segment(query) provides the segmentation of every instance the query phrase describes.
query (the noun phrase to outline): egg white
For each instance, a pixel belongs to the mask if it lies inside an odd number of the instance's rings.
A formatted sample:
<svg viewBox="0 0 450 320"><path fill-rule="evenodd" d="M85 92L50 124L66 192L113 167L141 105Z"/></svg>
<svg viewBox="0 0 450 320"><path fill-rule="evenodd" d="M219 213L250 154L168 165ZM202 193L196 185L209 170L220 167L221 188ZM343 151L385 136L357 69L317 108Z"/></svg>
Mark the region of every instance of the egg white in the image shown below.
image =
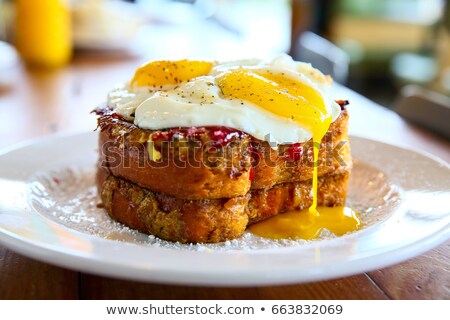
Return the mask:
<svg viewBox="0 0 450 320"><path fill-rule="evenodd" d="M258 139L269 141L274 148L278 144L304 142L312 138L312 133L308 130L292 120L278 116L248 101L223 97L215 83L215 77L222 73L235 68L266 70L276 73L283 73L288 77L306 84L318 91L323 98L327 111L335 122L340 113L340 107L327 93L329 79L309 64L295 61L287 55L282 55L267 63L260 60L241 60L222 63L215 65L209 75L195 78L188 82L175 86L164 86L161 90L155 91L146 87L132 87L126 84L110 92L108 96L108 105L118 114L135 123L140 128L153 130L176 127L207 126L224 126L240 130L249 134Z"/></svg>

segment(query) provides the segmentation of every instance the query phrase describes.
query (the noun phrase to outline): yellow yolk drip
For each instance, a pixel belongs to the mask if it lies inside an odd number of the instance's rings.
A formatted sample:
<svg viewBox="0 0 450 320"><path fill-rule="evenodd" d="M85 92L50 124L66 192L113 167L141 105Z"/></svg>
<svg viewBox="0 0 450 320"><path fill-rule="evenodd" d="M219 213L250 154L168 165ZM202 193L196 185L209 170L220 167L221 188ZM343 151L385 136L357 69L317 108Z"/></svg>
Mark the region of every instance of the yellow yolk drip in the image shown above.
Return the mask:
<svg viewBox="0 0 450 320"><path fill-rule="evenodd" d="M172 85L188 81L196 77L209 74L213 66L212 62L205 61L189 60L184 60L172 61L164 60L152 61L142 66L137 69L131 82L131 85L138 86L151 86L155 87L157 86Z"/></svg>
<svg viewBox="0 0 450 320"><path fill-rule="evenodd" d="M317 216L317 184L318 176L317 171L319 146L322 139L328 130L332 120L331 114L327 110L322 97L316 90L301 82L291 79L280 73L273 73L263 70L253 70L239 69L222 74L217 79L217 83L225 96L232 98L249 101L261 107L274 114L291 120L298 123L307 129L312 133L314 158L313 179L313 203L309 209L311 213Z"/></svg>
<svg viewBox="0 0 450 320"><path fill-rule="evenodd" d="M302 210L292 211L277 215L269 219L250 226L248 230L254 234L267 238L276 239L284 239L288 238L293 239L313 240L319 237L324 228L335 234L341 236L349 232L355 231L361 228L361 223L357 213L350 208L341 206L339 207L319 207L318 210L321 214L317 216L309 214L308 210Z"/></svg>
<svg viewBox="0 0 450 320"><path fill-rule="evenodd" d="M151 134L148 139L147 144L148 156L150 161L159 161L162 157L161 152L160 152L155 148L155 144L153 140L153 135L155 134Z"/></svg>

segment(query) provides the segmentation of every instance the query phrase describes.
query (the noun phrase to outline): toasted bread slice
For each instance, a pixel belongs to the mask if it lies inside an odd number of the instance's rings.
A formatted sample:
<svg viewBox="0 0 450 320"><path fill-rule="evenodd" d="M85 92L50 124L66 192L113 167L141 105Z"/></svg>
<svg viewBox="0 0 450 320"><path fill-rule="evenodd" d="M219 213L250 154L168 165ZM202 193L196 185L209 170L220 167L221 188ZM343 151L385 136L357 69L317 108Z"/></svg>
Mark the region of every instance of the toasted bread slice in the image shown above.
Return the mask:
<svg viewBox="0 0 450 320"><path fill-rule="evenodd" d="M100 162L101 166L114 176L130 181L144 188L180 199L187 199L191 200L233 198L246 195L250 190L269 188L281 183L306 181L311 179L313 170L312 145L311 141L301 144L279 145L277 149L271 148L268 142L255 139L244 133L225 127L177 128L156 131L140 129L132 123L122 119L105 107L97 110L99 117L98 122L100 130L99 142ZM351 160L347 129L348 119L347 111L343 109L338 119L332 123L320 146L318 176L343 172L351 165Z"/></svg>
<svg viewBox="0 0 450 320"><path fill-rule="evenodd" d="M242 235L248 225L268 218L274 215L293 209L303 209L308 207L312 204L311 180L293 183L287 183L279 184L271 188L252 190L241 196L230 198L193 200L179 199L172 196L151 191L135 184L113 176L101 167L97 174L97 183L100 196L107 211L112 218L130 227L145 233L151 234L163 239L185 243L213 243L233 239ZM337 206L344 205L349 174L348 170L335 174L322 175L318 182L318 205Z"/></svg>

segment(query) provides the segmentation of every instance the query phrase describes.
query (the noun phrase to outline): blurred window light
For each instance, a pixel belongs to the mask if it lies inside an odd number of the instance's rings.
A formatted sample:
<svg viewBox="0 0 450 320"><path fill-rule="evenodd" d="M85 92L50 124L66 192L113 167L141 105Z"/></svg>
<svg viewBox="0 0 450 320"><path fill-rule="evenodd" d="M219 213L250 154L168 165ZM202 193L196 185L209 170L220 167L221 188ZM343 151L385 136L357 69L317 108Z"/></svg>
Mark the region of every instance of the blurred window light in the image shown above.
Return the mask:
<svg viewBox="0 0 450 320"><path fill-rule="evenodd" d="M152 1L139 0L137 4L139 11L146 14L150 22L141 33L141 41L158 56L175 57L179 55L188 56L213 56L219 59L231 59L256 57L265 58L288 51L290 43L290 0L203 0L181 1L158 0Z"/></svg>
<svg viewBox="0 0 450 320"><path fill-rule="evenodd" d="M401 22L430 25L436 22L441 17L445 1L443 0L376 0L341 0L339 3L339 10L345 14L355 16L366 16Z"/></svg>

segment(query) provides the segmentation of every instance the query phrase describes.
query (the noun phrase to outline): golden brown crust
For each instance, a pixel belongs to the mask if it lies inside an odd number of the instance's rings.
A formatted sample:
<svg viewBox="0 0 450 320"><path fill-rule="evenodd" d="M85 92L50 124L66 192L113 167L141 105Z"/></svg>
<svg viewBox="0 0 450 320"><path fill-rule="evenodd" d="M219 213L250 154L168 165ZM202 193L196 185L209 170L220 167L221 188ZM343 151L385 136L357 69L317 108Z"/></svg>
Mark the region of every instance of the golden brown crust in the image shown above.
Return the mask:
<svg viewBox="0 0 450 320"><path fill-rule="evenodd" d="M248 217L244 209L249 199L249 195L227 199L197 200L184 200L153 192L112 176L105 171L100 169L97 174L97 181L99 192L106 210L112 218L130 227L159 237L163 239L185 243L206 242L218 242L239 237L245 229L248 223Z"/></svg>
<svg viewBox="0 0 450 320"><path fill-rule="evenodd" d="M252 182L251 189L262 189L271 187L281 183L305 181L311 179L313 174L313 145L312 140L303 144L291 145L280 145L278 150L271 149L267 142L258 145L263 146L258 154L261 159L254 168L254 178ZM352 164L348 134L348 113L344 109L337 120L331 124L327 133L320 143L319 154L318 177L332 173L335 174L349 170ZM295 150L301 154L298 161L287 158L295 145L299 149Z"/></svg>
<svg viewBox="0 0 450 320"><path fill-rule="evenodd" d="M137 185L115 177L100 168L97 175L98 189L106 210L112 218L140 231L152 234L163 239L185 243L210 242L219 242L240 237L244 232L247 225L291 209L302 209L308 207L311 203L311 181L281 184L271 188L260 190L254 190L243 196L232 198L197 200L185 200L150 191ZM340 174L323 176L319 179L318 190L318 205L336 206L344 204L347 187L348 171Z"/></svg>
<svg viewBox="0 0 450 320"><path fill-rule="evenodd" d="M183 135L172 144L158 144L162 156L160 162L150 160L148 141L152 140L152 135L161 131L144 130L107 112L99 113L99 126L100 130L99 147L101 166L115 176L130 181L153 191L166 194L181 199L210 199L231 198L246 195L250 190L269 188L281 183L306 181L312 178L312 164L311 143L291 145L280 145L277 150L270 148L269 144L252 138L242 133L231 138L230 143L217 147L211 137L211 129L207 128L193 139L188 139ZM344 109L340 116L331 126L320 147L318 176L346 171L351 164L351 159L347 132L348 114Z"/></svg>
<svg viewBox="0 0 450 320"><path fill-rule="evenodd" d="M215 147L211 142L210 130L200 133L193 139L183 138L167 142L154 142L162 157L159 161L150 161L148 141L152 141L152 135L160 131L145 130L138 128L128 122L112 118L110 115L104 115L99 117L99 139L100 166L107 169L111 174L157 192L168 194L181 199L212 199L226 197L234 197L245 195L250 188L251 183L250 178L251 160L249 147L249 136L244 134L232 138L226 148Z"/></svg>
<svg viewBox="0 0 450 320"><path fill-rule="evenodd" d="M246 208L246 211L249 218L249 225L266 219L281 212L285 212L296 209L305 209L311 206L312 203L311 180L294 183L288 183L280 184L268 189L254 190L251 191L251 198ZM345 203L349 174L348 170L341 173L323 176L318 179L318 205L331 207L338 206L343 206Z"/></svg>

